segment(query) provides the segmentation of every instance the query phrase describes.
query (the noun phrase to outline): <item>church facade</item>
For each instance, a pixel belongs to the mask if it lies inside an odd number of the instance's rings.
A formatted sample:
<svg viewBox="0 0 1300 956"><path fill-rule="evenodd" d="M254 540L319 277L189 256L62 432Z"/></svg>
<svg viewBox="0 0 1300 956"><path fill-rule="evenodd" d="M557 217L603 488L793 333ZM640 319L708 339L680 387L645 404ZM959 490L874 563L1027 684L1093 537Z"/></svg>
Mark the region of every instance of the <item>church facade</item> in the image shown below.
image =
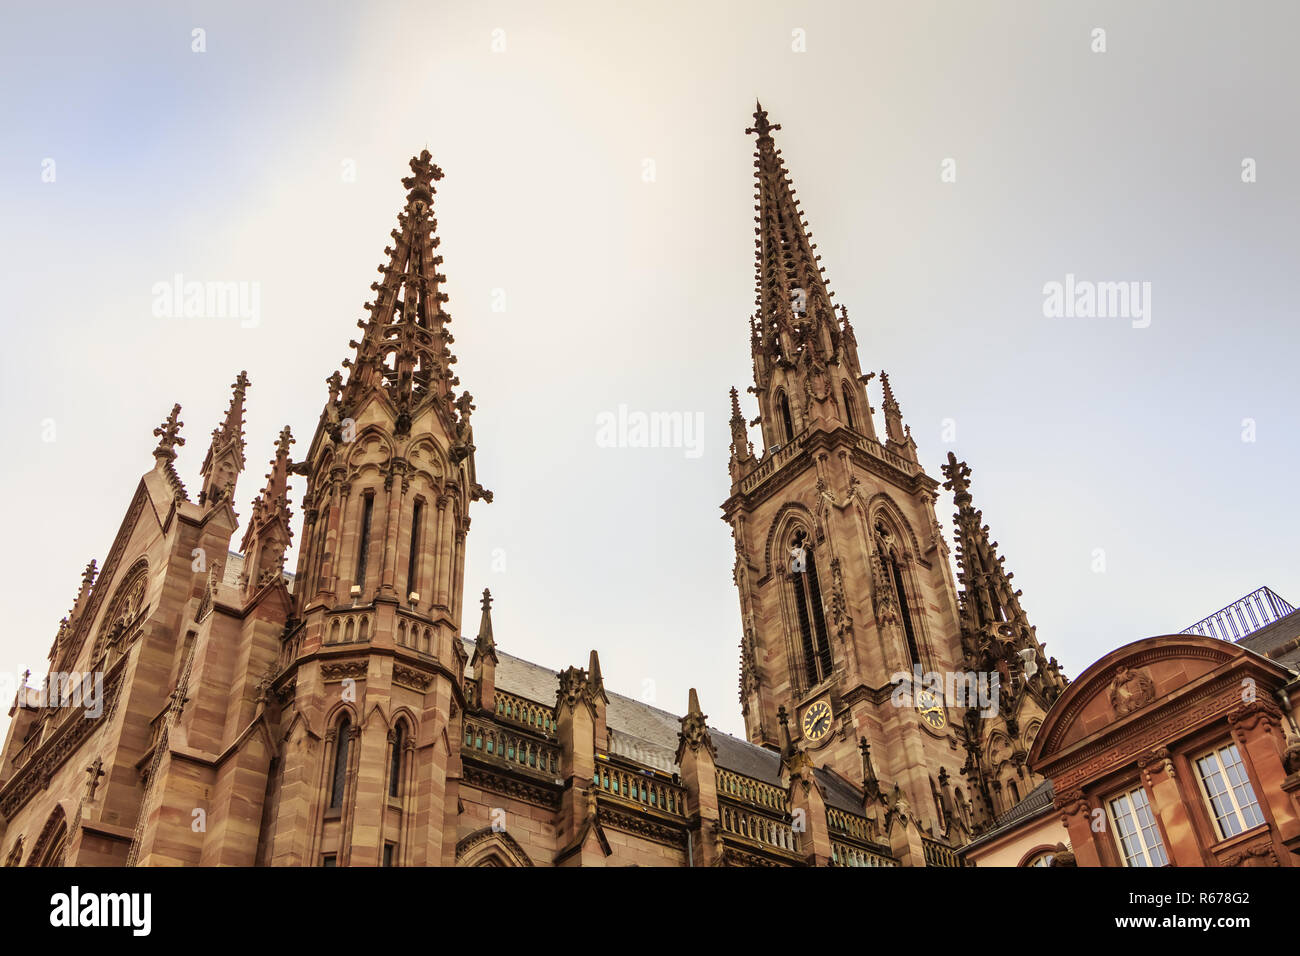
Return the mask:
<svg viewBox="0 0 1300 956"><path fill-rule="evenodd" d="M730 474L721 511L734 536L744 740L711 728L694 690L677 716L607 689L598 656L556 672L509 654L493 634L490 593L466 610L465 554L472 512L493 500L475 472L474 400L456 378L433 201L442 173L426 152L411 160L404 205L349 359L327 379L328 398L305 448L284 428L243 534L231 503L246 468L242 420L251 382L240 372L190 494L175 465L183 437L179 405L155 431L154 466L142 477L105 559L88 565L71 611L58 627L44 683L18 691L0 766L0 853L7 865L528 866L962 866L961 848L994 830L1047 782L1031 758L1069 685L1028 621L972 493L971 469L950 453L941 481L925 473L886 372L864 371L847 309L836 308L766 112L755 111L756 296L750 331L756 418L748 421L732 388ZM953 496L956 574L935 512L943 490ZM288 477L303 475L307 489L294 515ZM869 397L878 376L883 432ZM285 556L297 536L297 563L291 574Z"/></svg>

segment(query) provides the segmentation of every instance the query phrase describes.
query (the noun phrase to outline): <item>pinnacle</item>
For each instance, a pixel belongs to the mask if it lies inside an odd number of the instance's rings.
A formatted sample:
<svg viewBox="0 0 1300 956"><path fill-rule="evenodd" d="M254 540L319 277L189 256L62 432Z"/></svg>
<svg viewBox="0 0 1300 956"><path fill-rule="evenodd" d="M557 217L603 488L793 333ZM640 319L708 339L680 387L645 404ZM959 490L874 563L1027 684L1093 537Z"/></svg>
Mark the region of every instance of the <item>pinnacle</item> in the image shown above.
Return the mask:
<svg viewBox="0 0 1300 956"><path fill-rule="evenodd" d="M181 408L180 404L175 404L166 420L159 426L153 430L153 435L160 438L159 444L155 449L153 453L155 457L161 460L172 461L177 457L175 447L185 445L185 439L179 436L179 432L184 423L178 420Z"/></svg>
<svg viewBox="0 0 1300 956"><path fill-rule="evenodd" d="M476 656L481 652L486 653L494 649L494 643L491 614L492 597L488 588L484 588L483 595L481 602L482 613L479 631L476 640Z"/></svg>
<svg viewBox="0 0 1300 956"><path fill-rule="evenodd" d="M696 688L692 687L689 691L687 715L703 717L704 716L700 705Z"/></svg>
<svg viewBox="0 0 1300 956"><path fill-rule="evenodd" d="M276 446L276 460L287 457L289 453L289 446L297 442L292 435L290 426L286 425L282 429L279 435Z"/></svg>
<svg viewBox="0 0 1300 956"><path fill-rule="evenodd" d="M449 298L440 288L447 278L436 270L443 258L433 252L439 245L433 209L434 183L444 176L426 149L408 162L412 173L401 180L407 192L406 204L398 217L399 228L391 231L392 243L383 248L387 261L376 268L382 278L369 287L376 293L372 301L365 303L366 317L357 323L363 334L348 344L356 353L341 364L350 372L342 396L342 405L350 409L375 389L383 390L398 409L402 420L409 422L416 407L429 398L446 401L457 381L449 368L455 361L448 347L453 339L445 327L451 319L441 306Z"/></svg>

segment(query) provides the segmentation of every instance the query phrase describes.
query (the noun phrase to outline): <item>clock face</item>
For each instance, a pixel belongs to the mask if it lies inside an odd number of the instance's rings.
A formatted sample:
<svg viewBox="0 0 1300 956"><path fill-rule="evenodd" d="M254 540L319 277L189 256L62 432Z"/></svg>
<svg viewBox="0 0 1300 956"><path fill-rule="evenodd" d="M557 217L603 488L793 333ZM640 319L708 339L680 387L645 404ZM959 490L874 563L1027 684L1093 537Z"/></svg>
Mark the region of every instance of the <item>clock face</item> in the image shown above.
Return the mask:
<svg viewBox="0 0 1300 956"><path fill-rule="evenodd" d="M803 735L810 741L819 741L829 733L833 717L829 704L824 699L815 702L805 710L801 723Z"/></svg>
<svg viewBox="0 0 1300 956"><path fill-rule="evenodd" d="M946 725L946 716L940 699L931 690L920 690L915 697L916 707L923 721L934 730L941 730Z"/></svg>

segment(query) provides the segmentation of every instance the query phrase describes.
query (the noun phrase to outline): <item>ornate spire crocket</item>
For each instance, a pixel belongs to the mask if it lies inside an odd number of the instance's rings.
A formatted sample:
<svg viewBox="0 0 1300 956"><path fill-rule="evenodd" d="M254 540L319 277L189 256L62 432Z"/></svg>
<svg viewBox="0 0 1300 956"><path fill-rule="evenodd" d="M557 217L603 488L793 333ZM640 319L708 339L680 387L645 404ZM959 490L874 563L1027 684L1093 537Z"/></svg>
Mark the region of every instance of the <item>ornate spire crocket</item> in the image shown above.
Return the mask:
<svg viewBox="0 0 1300 956"><path fill-rule="evenodd" d="M454 432L457 420L454 387L460 383L451 368L457 361L451 350L450 315L442 307L449 297L440 288L447 278L437 271L444 258L434 252L440 244L433 212L434 184L444 176L426 149L410 161L411 175L401 181L408 192L405 208L398 217L399 227L390 233L395 244L384 248L389 263L377 267L383 278L370 285L377 294L374 301L365 304L369 318L357 322L363 333L360 340L349 343L356 355L342 364L351 371L341 391L342 417L348 417L373 389L382 389L397 409L397 432L402 435L419 408L428 401L435 404L449 432Z"/></svg>
<svg viewBox="0 0 1300 956"><path fill-rule="evenodd" d="M232 497L236 481L245 466L244 452L246 446L243 428L244 399L247 387L250 383L246 371L241 371L232 387L233 393L230 404L221 427L214 429L211 442L201 468L202 486L199 498L199 504L211 507Z"/></svg>
<svg viewBox="0 0 1300 956"><path fill-rule="evenodd" d="M254 501L249 525L241 546L245 561L240 581L245 595L250 595L269 583L283 579L285 555L293 536L288 494L288 477L291 466L289 450L294 441L289 427L285 426L280 432L264 491Z"/></svg>
<svg viewBox="0 0 1300 956"><path fill-rule="evenodd" d="M988 672L997 671L1001 678L1000 705L1004 713L1013 713L1019 695L1032 694L1045 710L1067 685L1054 659L1049 660L1019 602L1022 592L1010 585L1014 574L1003 569L1004 558L997 554L997 542L989 540L989 526L982 524L982 512L973 508L970 490L970 468L950 451L942 472L948 479L942 486L953 493L957 511L954 515L954 533L960 590L959 603L963 647L969 669Z"/></svg>
<svg viewBox="0 0 1300 956"><path fill-rule="evenodd" d="M844 424L874 438L854 337L845 334L847 317L836 312L811 232L772 134L781 125L769 123L766 111L757 103L753 125L745 132L758 135L754 159L756 184L755 200L756 310L749 322L755 384L751 389L759 400L765 446L783 445L820 418L828 429Z"/></svg>

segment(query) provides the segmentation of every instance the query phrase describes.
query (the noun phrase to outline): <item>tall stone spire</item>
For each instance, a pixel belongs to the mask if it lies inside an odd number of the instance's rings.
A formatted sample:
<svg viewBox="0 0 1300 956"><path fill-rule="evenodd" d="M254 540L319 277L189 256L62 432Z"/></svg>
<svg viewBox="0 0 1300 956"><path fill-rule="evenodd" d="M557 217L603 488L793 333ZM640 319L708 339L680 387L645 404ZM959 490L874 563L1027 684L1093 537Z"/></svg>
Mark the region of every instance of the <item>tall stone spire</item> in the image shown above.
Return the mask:
<svg viewBox="0 0 1300 956"><path fill-rule="evenodd" d="M948 480L942 486L953 493L957 511L954 516L958 578L962 588L959 598L962 639L968 669L999 673L1002 711L1014 712L1016 699L1025 692L1036 696L1045 709L1067 685L1054 659L1049 660L1019 602L1022 592L1011 585L1014 574L1003 569L1004 558L997 554L997 542L989 540L989 526L982 524L982 512L973 507L970 491L970 468L950 452L942 470Z"/></svg>
<svg viewBox="0 0 1300 956"><path fill-rule="evenodd" d="M292 540L291 519L292 515L288 497L288 476L291 464L289 450L294 441L289 427L285 426L280 433L264 490L254 502L250 522L241 546L244 557L244 567L240 582L245 596L249 596L268 584L282 579L286 552Z"/></svg>
<svg viewBox="0 0 1300 956"><path fill-rule="evenodd" d="M390 234L395 243L383 250L390 260L377 268L383 277L370 286L377 293L373 302L366 303L369 317L357 323L362 332L360 340L349 343L356 355L342 364L351 371L341 393L344 417L375 390L382 390L397 409L397 432L402 435L423 403L434 402L449 429L455 425L457 408L453 388L460 383L450 367L457 361L450 349L453 338L447 327L452 318L442 307L449 297L440 288L447 278L437 271L444 258L434 253L440 244L433 212L434 183L444 176L426 149L410 161L411 175L401 181L408 192L405 208L398 217L399 227Z"/></svg>
<svg viewBox="0 0 1300 956"><path fill-rule="evenodd" d="M211 507L232 497L236 480L245 467L244 408L245 392L250 382L245 371L241 371L232 386L233 394L222 425L213 431L211 441L201 469L202 485L198 503Z"/></svg>
<svg viewBox="0 0 1300 956"><path fill-rule="evenodd" d="M831 296L807 222L799 208L789 176L771 134L782 126L770 124L761 104L756 104L755 125L745 132L758 135L755 155L756 185L756 291L757 325L765 346L786 361L794 361L804 349L813 348L828 354L840 333L832 309Z"/></svg>
<svg viewBox="0 0 1300 956"><path fill-rule="evenodd" d="M843 425L875 438L853 336L845 333L846 316L837 314L811 232L772 134L782 127L769 122L766 111L757 103L753 126L745 131L757 136L755 155L755 312L749 321L755 384L752 389L758 398L766 447L785 444L819 420L827 431Z"/></svg>

